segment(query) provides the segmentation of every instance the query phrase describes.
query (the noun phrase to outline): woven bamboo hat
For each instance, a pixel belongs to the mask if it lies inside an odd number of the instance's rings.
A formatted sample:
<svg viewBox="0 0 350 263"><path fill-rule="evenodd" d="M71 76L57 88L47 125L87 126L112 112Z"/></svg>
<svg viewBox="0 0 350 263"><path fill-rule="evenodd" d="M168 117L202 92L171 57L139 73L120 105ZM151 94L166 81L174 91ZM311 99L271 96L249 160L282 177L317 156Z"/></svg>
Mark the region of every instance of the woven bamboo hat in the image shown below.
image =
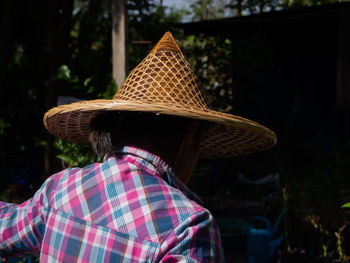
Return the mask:
<svg viewBox="0 0 350 263"><path fill-rule="evenodd" d="M208 121L212 124L209 129L204 135L200 145L200 157L230 157L247 154L270 148L276 144L276 135L269 129L255 122L241 117L215 111L209 108L205 98L205 94L196 76L181 51L171 33L167 32L150 52L132 71L120 87L112 100L96 100L82 101L56 107L48 111L44 117L44 125L51 133L65 140L77 143L88 144L89 124L92 119L101 112L110 111L125 111L152 112L158 114L164 114Z"/></svg>

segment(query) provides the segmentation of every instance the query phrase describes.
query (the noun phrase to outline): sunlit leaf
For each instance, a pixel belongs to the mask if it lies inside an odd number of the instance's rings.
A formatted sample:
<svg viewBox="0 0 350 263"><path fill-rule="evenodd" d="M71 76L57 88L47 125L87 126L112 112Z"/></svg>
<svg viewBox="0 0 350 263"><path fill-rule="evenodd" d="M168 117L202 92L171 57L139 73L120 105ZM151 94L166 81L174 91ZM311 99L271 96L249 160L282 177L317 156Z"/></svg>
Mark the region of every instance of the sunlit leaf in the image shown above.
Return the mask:
<svg viewBox="0 0 350 263"><path fill-rule="evenodd" d="M71 74L71 72L67 65L62 65L58 68L57 73L57 79L69 80L71 77L70 72Z"/></svg>
<svg viewBox="0 0 350 263"><path fill-rule="evenodd" d="M344 204L343 203L342 208L350 208L350 202Z"/></svg>

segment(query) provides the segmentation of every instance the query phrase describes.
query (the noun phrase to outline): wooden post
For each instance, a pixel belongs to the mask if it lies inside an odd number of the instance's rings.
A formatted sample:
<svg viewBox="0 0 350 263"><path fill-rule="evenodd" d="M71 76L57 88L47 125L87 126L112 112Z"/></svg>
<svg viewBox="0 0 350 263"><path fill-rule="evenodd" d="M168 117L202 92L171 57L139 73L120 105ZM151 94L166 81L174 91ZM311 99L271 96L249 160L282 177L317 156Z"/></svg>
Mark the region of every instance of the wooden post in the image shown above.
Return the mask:
<svg viewBox="0 0 350 263"><path fill-rule="evenodd" d="M113 14L112 25L112 51L113 57L112 55L113 73L113 77L116 83L119 88L126 76L127 71L126 42L126 0L112 0L112 10Z"/></svg>
<svg viewBox="0 0 350 263"><path fill-rule="evenodd" d="M349 14L350 16L350 11L346 9L339 11L338 40L338 45L337 78L337 106L339 113L339 127L340 135L346 137L344 138L349 138L350 134L350 78L349 74L350 68L350 42L349 29L350 21Z"/></svg>
<svg viewBox="0 0 350 263"><path fill-rule="evenodd" d="M337 79L337 105L339 109L350 110L350 78L349 74L350 66L350 47L349 49L350 41L349 31L350 19L349 17L350 13L348 10L343 10L339 13L340 19L339 17L338 40L338 63L337 68L338 66Z"/></svg>

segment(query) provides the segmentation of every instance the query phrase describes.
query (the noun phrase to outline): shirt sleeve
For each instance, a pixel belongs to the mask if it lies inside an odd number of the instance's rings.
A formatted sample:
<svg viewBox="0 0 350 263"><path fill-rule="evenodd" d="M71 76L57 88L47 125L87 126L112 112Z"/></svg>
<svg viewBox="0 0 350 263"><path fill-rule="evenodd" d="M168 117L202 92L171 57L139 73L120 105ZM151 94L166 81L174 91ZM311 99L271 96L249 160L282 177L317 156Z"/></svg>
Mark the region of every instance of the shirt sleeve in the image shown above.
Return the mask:
<svg viewBox="0 0 350 263"><path fill-rule="evenodd" d="M216 262L225 262L221 241L219 229L213 217L207 210L203 210L203 211L193 214L187 218L184 222L174 229L162 244L161 249L161 253L159 261L163 263L182 262L187 262L191 263L198 262Z"/></svg>
<svg viewBox="0 0 350 263"><path fill-rule="evenodd" d="M45 229L43 218L40 212L40 197L41 189L32 198L19 205L18 204L8 203L0 201L0 257L19 256L25 256L38 255L40 252L41 242Z"/></svg>

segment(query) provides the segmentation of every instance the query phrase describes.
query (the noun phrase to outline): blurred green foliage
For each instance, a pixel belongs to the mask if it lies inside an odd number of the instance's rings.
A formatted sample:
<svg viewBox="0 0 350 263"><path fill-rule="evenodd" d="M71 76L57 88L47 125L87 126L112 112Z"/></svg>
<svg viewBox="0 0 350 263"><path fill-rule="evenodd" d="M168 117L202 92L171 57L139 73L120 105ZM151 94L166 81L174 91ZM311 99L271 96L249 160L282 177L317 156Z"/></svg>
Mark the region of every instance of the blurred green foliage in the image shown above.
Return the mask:
<svg viewBox="0 0 350 263"><path fill-rule="evenodd" d="M340 208L345 200L349 200L350 196L343 191L349 188L349 182L347 177L350 172L350 166L348 160L348 156L350 156L350 140L344 144L333 144L327 147L328 153L324 155L324 145L321 141L318 148L311 145L301 144L293 149L297 149L298 155L294 151L281 157L280 163L280 167L284 180L284 190L288 200L285 204L287 208L287 215L288 219L285 223L290 250L297 247L303 248L307 251L313 251L315 257L328 262L338 257L344 257L344 255L338 255L334 253L345 245L342 241L345 233L341 233L340 228L344 228L346 223L344 211ZM293 163L302 163L306 160L313 161L297 166ZM309 156L313 156L312 160ZM293 158L293 162L289 161Z"/></svg>
<svg viewBox="0 0 350 263"><path fill-rule="evenodd" d="M207 91L209 102L213 108L223 111L228 112L232 110L233 89L232 84L232 77L231 60L226 58L232 58L231 39L219 36L215 37L208 37L201 35L197 36L193 35L189 35L184 39L182 41L183 52L199 76L203 86Z"/></svg>
<svg viewBox="0 0 350 263"><path fill-rule="evenodd" d="M101 158L96 157L91 150L91 148L87 146L77 144L64 141L60 138L56 138L54 142L54 147L58 150L58 154L55 156L62 161L62 168L75 167L83 167L89 164L96 162L101 161Z"/></svg>

